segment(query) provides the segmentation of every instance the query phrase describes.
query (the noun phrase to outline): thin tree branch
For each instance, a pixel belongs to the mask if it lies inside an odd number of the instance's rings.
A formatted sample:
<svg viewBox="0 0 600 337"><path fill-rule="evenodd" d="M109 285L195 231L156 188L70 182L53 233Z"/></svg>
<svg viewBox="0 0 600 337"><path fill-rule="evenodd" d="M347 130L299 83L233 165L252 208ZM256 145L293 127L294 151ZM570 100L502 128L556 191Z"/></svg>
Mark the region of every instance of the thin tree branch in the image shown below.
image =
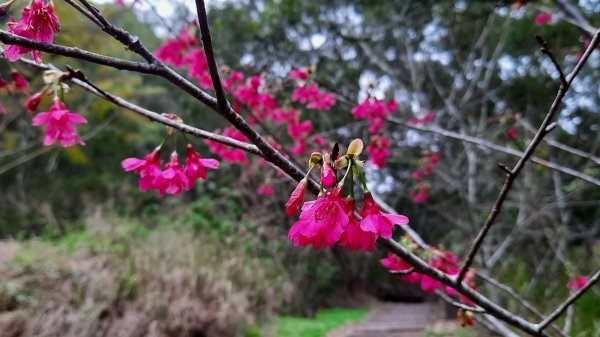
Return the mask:
<svg viewBox="0 0 600 337"><path fill-rule="evenodd" d="M586 285L573 294L559 306L558 306L554 312L553 312L537 325L538 332L540 332L551 323L555 320L572 304L583 295L586 291L600 280L600 269L587 281Z"/></svg>
<svg viewBox="0 0 600 337"><path fill-rule="evenodd" d="M541 52L548 56L552 62L559 74L559 77L562 85L567 86L567 81L564 73L561 66L558 62L551 50L549 49L547 41L537 34L533 34L539 44L541 45Z"/></svg>
<svg viewBox="0 0 600 337"><path fill-rule="evenodd" d="M209 70L218 104L220 109L224 111L230 108L226 96L224 89L223 89L213 48L205 5L203 0L197 0L195 1L203 46L206 56Z"/></svg>

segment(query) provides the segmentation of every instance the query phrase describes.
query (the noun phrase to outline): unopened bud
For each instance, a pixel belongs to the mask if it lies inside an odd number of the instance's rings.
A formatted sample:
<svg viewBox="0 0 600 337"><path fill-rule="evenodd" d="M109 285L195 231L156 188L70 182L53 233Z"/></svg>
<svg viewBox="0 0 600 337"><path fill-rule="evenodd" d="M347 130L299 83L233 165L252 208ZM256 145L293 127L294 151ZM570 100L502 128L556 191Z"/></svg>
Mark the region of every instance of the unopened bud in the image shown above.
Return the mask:
<svg viewBox="0 0 600 337"><path fill-rule="evenodd" d="M364 147L362 140L358 138L353 140L350 144L346 153L348 155L352 158L355 158L360 155Z"/></svg>
<svg viewBox="0 0 600 337"><path fill-rule="evenodd" d="M323 157L321 153L319 152L314 152L310 154L309 166L312 167L316 167L316 168L320 167L323 161Z"/></svg>
<svg viewBox="0 0 600 337"><path fill-rule="evenodd" d="M347 167L349 162L346 156L343 156L335 160L333 166L335 170L339 170L344 168Z"/></svg>

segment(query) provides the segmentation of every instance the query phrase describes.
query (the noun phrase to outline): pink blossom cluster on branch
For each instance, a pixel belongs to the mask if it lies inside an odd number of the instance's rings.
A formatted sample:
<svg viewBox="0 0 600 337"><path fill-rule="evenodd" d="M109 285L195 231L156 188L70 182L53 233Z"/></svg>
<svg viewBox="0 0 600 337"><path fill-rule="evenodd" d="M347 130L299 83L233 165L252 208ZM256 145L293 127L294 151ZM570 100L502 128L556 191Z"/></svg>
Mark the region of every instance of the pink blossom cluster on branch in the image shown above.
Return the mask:
<svg viewBox="0 0 600 337"><path fill-rule="evenodd" d="M393 229L397 225L404 225L408 223L408 217L401 215L383 213L367 189L366 182L363 170L364 163L357 158L362 151L364 146L361 140L357 139L351 142L345 155L337 157L337 145L332 152L323 153L315 152L310 156L308 173L292 193L286 207L287 215L294 215L301 209L300 219L290 228L288 236L296 246L306 246L311 245L315 248L332 247L337 243L351 250L375 250L377 238L391 238ZM303 202L309 174L316 169L321 169L321 192L317 200ZM355 178L358 185L362 186L364 207L357 209L354 196L355 190ZM338 182L337 171L345 171ZM360 213L360 218L355 213Z"/></svg>

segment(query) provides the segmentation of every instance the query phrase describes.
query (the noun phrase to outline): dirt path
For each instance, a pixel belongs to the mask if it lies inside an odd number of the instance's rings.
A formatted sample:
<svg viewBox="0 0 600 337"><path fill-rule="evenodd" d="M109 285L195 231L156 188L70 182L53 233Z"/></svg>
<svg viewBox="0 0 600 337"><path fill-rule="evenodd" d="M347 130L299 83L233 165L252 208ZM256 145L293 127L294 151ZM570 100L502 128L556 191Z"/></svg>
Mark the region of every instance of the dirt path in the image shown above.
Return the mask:
<svg viewBox="0 0 600 337"><path fill-rule="evenodd" d="M420 337L425 329L438 325L442 322L441 314L434 303L377 303L365 319L359 322L344 326L328 334L327 337Z"/></svg>

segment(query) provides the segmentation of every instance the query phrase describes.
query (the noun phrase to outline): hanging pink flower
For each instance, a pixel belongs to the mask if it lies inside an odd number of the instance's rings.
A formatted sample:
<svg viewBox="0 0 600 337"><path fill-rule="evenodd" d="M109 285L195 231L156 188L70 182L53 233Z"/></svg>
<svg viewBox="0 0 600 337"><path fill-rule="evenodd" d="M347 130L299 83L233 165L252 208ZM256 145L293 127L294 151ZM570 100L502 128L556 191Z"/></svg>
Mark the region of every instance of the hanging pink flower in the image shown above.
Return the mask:
<svg viewBox="0 0 600 337"><path fill-rule="evenodd" d="M50 108L50 112L42 112L36 115L32 121L32 125L35 126L46 125L44 130L45 132L44 146L48 146L58 142L64 147L68 147L78 143L81 145L86 145L77 133L76 124L87 123L86 119L80 115L69 111L60 99L55 98Z"/></svg>
<svg viewBox="0 0 600 337"><path fill-rule="evenodd" d="M346 226L348 225L349 219L340 203L340 199L341 187L337 187L331 192L314 201L305 202L302 208L300 218L291 228L287 237L293 241L295 246L299 245L305 247L312 244L317 249L323 247L332 247L339 241Z"/></svg>
<svg viewBox="0 0 600 337"><path fill-rule="evenodd" d="M182 192L183 189L189 186L189 180L185 173L180 165L179 158L176 152L173 152L170 161L165 166L165 170L159 175L157 175L155 181L156 187L159 191L161 195L169 194L172 195L177 195Z"/></svg>
<svg viewBox="0 0 600 337"><path fill-rule="evenodd" d="M341 200L342 207L350 219L340 240L340 245L343 246L348 247L349 251L360 250L368 251L377 249L376 242L378 235L375 233L362 230L358 220L354 212L355 208L355 202L353 198L348 197Z"/></svg>
<svg viewBox="0 0 600 337"><path fill-rule="evenodd" d="M157 188L157 178L162 174L161 167L162 163L159 159L160 153L160 149L155 149L153 152L145 156L144 159L133 158L128 158L122 161L122 166L125 171L134 171L140 175L140 182L139 187L141 191L145 191Z"/></svg>
<svg viewBox="0 0 600 337"><path fill-rule="evenodd" d="M14 71L10 73L13 80L13 86L16 91L28 92L30 85L26 78L18 72Z"/></svg>
<svg viewBox="0 0 600 337"><path fill-rule="evenodd" d="M542 25L551 23L553 19L552 13L546 12L542 12L535 17L535 23L539 25Z"/></svg>
<svg viewBox="0 0 600 337"><path fill-rule="evenodd" d="M364 195L364 208L360 214L364 217L360 222L360 228L364 231L375 233L382 238L391 238L393 228L396 224L401 225L408 224L409 220L406 216L402 215L389 214L381 212L380 207L375 202L371 194L366 192Z"/></svg>
<svg viewBox="0 0 600 337"><path fill-rule="evenodd" d="M29 113L32 113L36 111L42 99L42 94L40 93L36 93L28 98L26 102L26 109L27 107Z"/></svg>
<svg viewBox="0 0 600 337"><path fill-rule="evenodd" d="M207 169L215 170L219 168L219 162L214 159L203 159L198 152L195 151L191 144L187 144L187 153L186 164L184 172L188 179L188 185L184 187L187 191L193 188L199 178L205 180L206 180L207 176Z"/></svg>
<svg viewBox="0 0 600 337"><path fill-rule="evenodd" d="M589 277L583 276L579 277L577 277L571 280L567 283L567 288L573 290L578 290L584 287L588 282L589 281Z"/></svg>
<svg viewBox="0 0 600 337"><path fill-rule="evenodd" d="M303 178L298 184L294 190L291 194L287 203L286 204L286 214L290 216L294 215L299 211L303 201L305 192L307 188L307 178Z"/></svg>
<svg viewBox="0 0 600 337"><path fill-rule="evenodd" d="M8 24L9 28L9 32L23 37L32 39L46 43L53 43L54 34L60 31L60 24L58 19L54 13L54 8L51 1L41 0L34 0L30 7L24 7L21 19L17 23L12 16ZM19 59L21 56L30 52L37 63L41 63L41 52L29 48L13 45L7 45L3 54L8 60L13 62Z"/></svg>

